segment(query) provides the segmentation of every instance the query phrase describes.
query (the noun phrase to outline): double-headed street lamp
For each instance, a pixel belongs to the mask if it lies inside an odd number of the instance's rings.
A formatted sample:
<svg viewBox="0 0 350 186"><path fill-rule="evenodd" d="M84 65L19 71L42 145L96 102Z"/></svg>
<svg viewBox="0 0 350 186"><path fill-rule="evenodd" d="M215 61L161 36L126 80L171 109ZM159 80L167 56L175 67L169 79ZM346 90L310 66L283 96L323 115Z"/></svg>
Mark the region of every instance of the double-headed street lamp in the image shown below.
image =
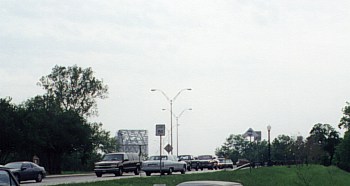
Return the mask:
<svg viewBox="0 0 350 186"><path fill-rule="evenodd" d="M189 88L184 88L186 89L182 89L171 99L167 96L165 92L159 89L151 89L151 91L157 91L161 92L170 104L170 123L171 127L170 125L171 131L170 130L171 135L170 133L171 139L171 145L173 148L173 144L172 129L172 110L173 104L178 96L184 91L189 90L189 91L193 89ZM171 154L173 154L173 150L171 150Z"/></svg>
<svg viewBox="0 0 350 186"><path fill-rule="evenodd" d="M267 126L268 134L268 166L271 166L271 151L270 136L271 126L269 125Z"/></svg>
<svg viewBox="0 0 350 186"><path fill-rule="evenodd" d="M192 110L192 108L186 108L188 109L184 109L182 112L181 111L179 115L175 115L173 112L172 114L176 119L176 130L177 130L176 132L177 136L176 140L177 148L177 156L179 156L179 140L178 142L179 134L178 130L179 124L179 122L178 121L181 116L182 116L184 112L188 110ZM161 109L164 110L168 110L166 109Z"/></svg>

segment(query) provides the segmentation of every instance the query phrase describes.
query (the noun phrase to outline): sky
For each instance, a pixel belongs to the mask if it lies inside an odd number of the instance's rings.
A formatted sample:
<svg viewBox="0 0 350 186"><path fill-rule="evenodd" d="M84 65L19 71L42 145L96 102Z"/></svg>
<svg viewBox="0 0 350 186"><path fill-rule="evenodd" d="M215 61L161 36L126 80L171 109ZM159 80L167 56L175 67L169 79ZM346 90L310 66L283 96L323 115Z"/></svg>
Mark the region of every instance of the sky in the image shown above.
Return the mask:
<svg viewBox="0 0 350 186"><path fill-rule="evenodd" d="M109 88L108 99L98 100L99 115L88 120L103 123L103 128L113 135L120 129L146 129L149 133L149 154L159 154L159 137L155 136L155 124L166 124L166 130L170 131L170 105L161 92L151 92L150 89L160 89L171 99L182 89L191 87L192 91L183 91L173 102L173 113L178 116L183 110L187 109L179 119L178 134L176 132L176 120L173 121L173 145L176 153L175 143L178 135L179 147L179 154L214 154L216 149L222 145L230 134L242 134L250 128L262 132L262 139L267 139L267 125L271 125L271 139L282 134L292 136L302 135L306 137L315 123L328 123L338 130L338 124L342 114L342 109L350 99L350 51L350 0L320 0L316 1L294 0L179 0L175 1L153 0L69 0L50 1L30 0L26 1L8 0L0 0L0 98L12 97L13 103L19 104L37 95L46 93L37 83L41 77L49 74L55 65L66 66L76 65L84 68L91 67L97 78L101 79ZM168 131L162 144L170 143Z"/></svg>

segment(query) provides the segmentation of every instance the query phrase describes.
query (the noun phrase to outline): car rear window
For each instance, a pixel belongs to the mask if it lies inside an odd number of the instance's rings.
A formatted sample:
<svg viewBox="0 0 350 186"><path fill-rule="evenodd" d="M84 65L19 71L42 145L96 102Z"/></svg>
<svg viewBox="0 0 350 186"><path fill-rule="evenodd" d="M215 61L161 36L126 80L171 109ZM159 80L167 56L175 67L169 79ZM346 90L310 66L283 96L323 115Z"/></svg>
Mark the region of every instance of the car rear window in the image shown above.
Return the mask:
<svg viewBox="0 0 350 186"><path fill-rule="evenodd" d="M14 162L16 163L9 163L5 165L5 167L17 169L21 169L22 163L18 162Z"/></svg>

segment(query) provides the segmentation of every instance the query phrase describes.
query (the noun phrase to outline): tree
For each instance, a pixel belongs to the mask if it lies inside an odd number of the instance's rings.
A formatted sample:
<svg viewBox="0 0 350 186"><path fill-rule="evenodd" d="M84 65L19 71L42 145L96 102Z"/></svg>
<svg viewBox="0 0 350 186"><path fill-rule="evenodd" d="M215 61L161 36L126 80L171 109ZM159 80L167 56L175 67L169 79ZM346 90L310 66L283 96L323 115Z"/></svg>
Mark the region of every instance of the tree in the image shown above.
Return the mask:
<svg viewBox="0 0 350 186"><path fill-rule="evenodd" d="M21 120L19 116L19 108L11 103L11 98L6 98L4 99L0 99L0 155L0 164L4 164L4 163L12 160L18 155L17 150L17 148L21 145L22 141L22 131L17 129L23 128L21 126ZM14 139L13 136L17 136Z"/></svg>
<svg viewBox="0 0 350 186"><path fill-rule="evenodd" d="M346 132L345 133L344 138L338 146L337 145L336 152L336 158L338 167L349 172L350 172L350 132L348 131Z"/></svg>
<svg viewBox="0 0 350 186"><path fill-rule="evenodd" d="M92 143L91 139L92 130L86 120L77 113L70 110L66 111L60 108L55 99L49 96L38 96L25 102L23 106L27 112L22 119L23 123L23 128L20 130L24 131L24 138L23 145L20 149L26 152L21 156L25 159L30 159L34 155L38 155L42 163L52 175L61 173L62 158L64 154L70 154L83 147Z"/></svg>
<svg viewBox="0 0 350 186"><path fill-rule="evenodd" d="M272 158L274 161L285 162L288 160L289 161L294 159L293 154L292 147L294 143L293 139L289 136L285 135L280 135L272 141Z"/></svg>
<svg viewBox="0 0 350 186"><path fill-rule="evenodd" d="M345 103L348 105L344 107L342 111L343 111L344 116L342 117L338 126L339 128L344 127L345 129L349 129L350 125L350 104L349 102Z"/></svg>
<svg viewBox="0 0 350 186"><path fill-rule="evenodd" d="M67 111L72 110L78 113L82 116L89 116L98 114L97 110L97 106L96 99L98 98L102 99L106 98L108 93L108 89L107 85L104 85L102 80L97 79L94 75L94 73L91 68L82 69L82 68L75 65L71 67L56 66L52 70L51 74L41 77L40 81L38 85L43 87L47 92L48 96L53 96L63 109Z"/></svg>
<svg viewBox="0 0 350 186"><path fill-rule="evenodd" d="M309 148L316 149L321 149L321 150L326 153L318 152L317 153L319 163L322 163L324 165L331 165L334 155L335 151L335 147L340 143L339 132L335 131L335 129L331 126L332 125L319 123L314 125L310 132L310 136L307 139Z"/></svg>
<svg viewBox="0 0 350 186"><path fill-rule="evenodd" d="M220 157L228 157L234 162L238 160L238 158L241 158L242 146L243 146L244 138L243 139L242 135L235 135L231 134L227 139L226 137L226 142L219 148L216 149L216 155Z"/></svg>
<svg viewBox="0 0 350 186"><path fill-rule="evenodd" d="M219 148L216 149L216 155L220 157L227 157L231 159L232 161L236 162L239 158L243 158L248 159L254 161L267 161L267 143L266 141L258 142L253 142L251 143L245 139L242 135L237 135L231 134L226 140L223 145Z"/></svg>

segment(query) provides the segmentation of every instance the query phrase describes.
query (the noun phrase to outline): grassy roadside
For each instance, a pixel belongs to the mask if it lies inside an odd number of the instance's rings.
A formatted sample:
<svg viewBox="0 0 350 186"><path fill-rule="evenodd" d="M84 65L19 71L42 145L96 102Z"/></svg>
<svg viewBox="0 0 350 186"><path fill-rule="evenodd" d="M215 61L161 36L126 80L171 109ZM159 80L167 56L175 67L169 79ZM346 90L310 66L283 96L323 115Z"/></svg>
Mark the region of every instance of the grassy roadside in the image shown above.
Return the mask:
<svg viewBox="0 0 350 186"><path fill-rule="evenodd" d="M329 186L327 185L342 186L349 185L350 181L350 174L335 167L327 167L316 165L310 165L312 166L295 167L297 166L285 167L264 167L250 170L248 169L236 171L225 171L213 172L198 174L174 175L160 177L156 176L136 178L131 178L107 181L103 181L91 183L71 184L65 184L65 186L118 186L135 186L142 185L165 184L168 186L174 186L182 182L198 180L211 180L230 181L242 183L245 186L257 186L278 185L299 186L303 185L307 186L311 185L320 186Z"/></svg>

